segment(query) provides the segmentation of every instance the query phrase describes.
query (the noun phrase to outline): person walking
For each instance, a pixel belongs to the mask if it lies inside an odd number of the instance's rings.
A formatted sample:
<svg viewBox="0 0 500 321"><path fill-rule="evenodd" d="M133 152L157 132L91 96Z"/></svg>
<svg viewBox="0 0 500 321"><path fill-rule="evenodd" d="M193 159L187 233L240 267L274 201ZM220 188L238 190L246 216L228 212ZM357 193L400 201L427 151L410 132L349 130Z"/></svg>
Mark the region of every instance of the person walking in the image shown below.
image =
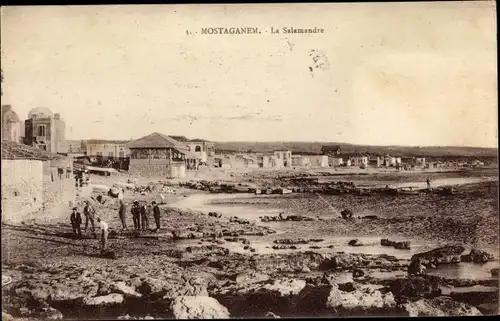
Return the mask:
<svg viewBox="0 0 500 321"><path fill-rule="evenodd" d="M81 230L81 225L82 221L81 214L78 212L77 207L73 207L71 215L70 214L70 219L73 231L74 234L80 236L82 235Z"/></svg>
<svg viewBox="0 0 500 321"><path fill-rule="evenodd" d="M160 229L160 211L159 207L154 200L153 202L152 200L151 204L153 208L153 215L155 220L156 226L156 230L154 231L158 232Z"/></svg>
<svg viewBox="0 0 500 321"><path fill-rule="evenodd" d="M427 182L427 189L430 190L431 188L431 183L429 177L426 182Z"/></svg>
<svg viewBox="0 0 500 321"><path fill-rule="evenodd" d="M122 200L120 200L119 215L122 225L122 229L125 230L127 229L126 220L126 205L124 201Z"/></svg>
<svg viewBox="0 0 500 321"><path fill-rule="evenodd" d="M135 199L131 208L131 212L133 219L134 228L135 230L139 230L140 228L140 211L139 202L136 200Z"/></svg>
<svg viewBox="0 0 500 321"><path fill-rule="evenodd" d="M145 203L141 206L140 210L141 222L142 231L145 231L149 229L148 218L148 216L150 209L147 203Z"/></svg>
<svg viewBox="0 0 500 321"><path fill-rule="evenodd" d="M107 245L108 237L108 224L100 218L97 218L97 221L101 230L101 252L104 253L107 249L108 243Z"/></svg>
<svg viewBox="0 0 500 321"><path fill-rule="evenodd" d="M95 215L95 211L93 207L89 204L89 201L85 201L85 206L83 210L86 220L85 223L84 231L87 231L88 224L90 221L91 226L91 230L94 234L95 232L94 219Z"/></svg>

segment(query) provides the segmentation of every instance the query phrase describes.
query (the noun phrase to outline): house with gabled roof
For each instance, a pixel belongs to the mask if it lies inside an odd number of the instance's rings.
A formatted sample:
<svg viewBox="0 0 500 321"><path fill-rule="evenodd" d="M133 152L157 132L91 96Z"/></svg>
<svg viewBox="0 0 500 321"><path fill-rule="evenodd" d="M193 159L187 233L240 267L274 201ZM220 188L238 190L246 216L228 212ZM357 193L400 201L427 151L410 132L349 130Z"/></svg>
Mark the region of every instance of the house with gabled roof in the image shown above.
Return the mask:
<svg viewBox="0 0 500 321"><path fill-rule="evenodd" d="M129 142L124 146L130 150L130 157L129 172L134 175L153 177L179 178L185 176L187 154L189 157L189 147L184 143L176 140L169 136L156 132Z"/></svg>

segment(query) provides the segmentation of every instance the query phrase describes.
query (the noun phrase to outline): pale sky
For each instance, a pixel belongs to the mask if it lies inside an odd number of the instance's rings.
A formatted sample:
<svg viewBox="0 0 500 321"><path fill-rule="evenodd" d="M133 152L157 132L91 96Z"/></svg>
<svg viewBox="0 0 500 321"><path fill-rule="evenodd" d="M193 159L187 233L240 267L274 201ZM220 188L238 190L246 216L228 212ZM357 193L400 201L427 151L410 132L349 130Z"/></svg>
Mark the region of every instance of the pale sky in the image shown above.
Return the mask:
<svg viewBox="0 0 500 321"><path fill-rule="evenodd" d="M2 104L11 104L23 120L33 107L48 107L66 121L67 139L124 139L137 138L154 132L220 141L326 141L376 145L443 145L497 147L497 108L496 19L494 2L430 2L426 3L398 3L239 5L207 5L40 7L2 7L1 28L2 68L4 73ZM263 33L248 35L200 35L203 27L258 27ZM270 27L323 28L324 34L269 34ZM322 68L308 69L314 64L310 50L320 53Z"/></svg>

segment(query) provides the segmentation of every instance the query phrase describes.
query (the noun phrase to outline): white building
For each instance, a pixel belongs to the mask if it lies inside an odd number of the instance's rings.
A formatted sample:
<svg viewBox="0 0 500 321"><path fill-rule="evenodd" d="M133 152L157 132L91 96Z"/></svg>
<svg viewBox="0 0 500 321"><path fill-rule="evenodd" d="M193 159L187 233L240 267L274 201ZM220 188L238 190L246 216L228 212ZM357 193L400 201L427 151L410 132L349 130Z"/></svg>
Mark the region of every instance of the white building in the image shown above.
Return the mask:
<svg viewBox="0 0 500 321"><path fill-rule="evenodd" d="M308 157L310 161L311 167L329 167L329 163L328 156L326 155L310 155Z"/></svg>
<svg viewBox="0 0 500 321"><path fill-rule="evenodd" d="M91 157L114 158L123 158L130 157L130 151L125 145L130 141L118 141L96 140L88 140L86 143L86 148L87 156Z"/></svg>
<svg viewBox="0 0 500 321"><path fill-rule="evenodd" d="M292 158L292 166L297 167L310 167L311 165L311 163L309 157L301 155L293 155Z"/></svg>

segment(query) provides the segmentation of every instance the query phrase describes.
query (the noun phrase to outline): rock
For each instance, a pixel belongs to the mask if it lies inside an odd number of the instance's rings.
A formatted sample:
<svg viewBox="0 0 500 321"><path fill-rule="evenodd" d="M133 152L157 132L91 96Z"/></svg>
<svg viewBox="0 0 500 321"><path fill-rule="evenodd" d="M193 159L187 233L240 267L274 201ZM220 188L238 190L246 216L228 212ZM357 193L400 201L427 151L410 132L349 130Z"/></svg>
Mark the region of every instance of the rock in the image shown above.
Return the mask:
<svg viewBox="0 0 500 321"><path fill-rule="evenodd" d="M309 267L305 266L303 268L302 266L301 272L304 273L310 273L311 271L311 269Z"/></svg>
<svg viewBox="0 0 500 321"><path fill-rule="evenodd" d="M411 259L411 262L419 258L421 263L426 266L429 264L439 265L440 264L459 263L461 260L460 254L466 249L464 247L460 246L449 245L426 252L422 253L414 254Z"/></svg>
<svg viewBox="0 0 500 321"><path fill-rule="evenodd" d="M421 265L421 260L417 258L418 259L411 261L408 267L408 274L411 275L417 275L417 276L426 274L426 268L422 263ZM432 265L432 263L429 264Z"/></svg>
<svg viewBox="0 0 500 321"><path fill-rule="evenodd" d="M83 298L83 304L89 306L100 306L115 305L120 304L124 302L124 298L122 294L121 294L114 293L103 296L93 297L89 297Z"/></svg>
<svg viewBox="0 0 500 321"><path fill-rule="evenodd" d="M112 285L111 287L114 292L120 293L125 295L126 296L137 297L141 297L142 295L134 290L134 289L128 286L127 286L125 282L121 281L122 282L117 282Z"/></svg>
<svg viewBox="0 0 500 321"><path fill-rule="evenodd" d="M47 307L49 308L44 308L40 315L41 316L47 319L52 320L58 320L63 319L63 316L61 312L51 307Z"/></svg>
<svg viewBox="0 0 500 321"><path fill-rule="evenodd" d="M168 281L166 287L164 287L164 291L163 299L171 299L177 296L208 296L207 286L207 282L204 278L200 277L193 277L191 278L184 278L184 280L176 282L172 281Z"/></svg>
<svg viewBox="0 0 500 321"><path fill-rule="evenodd" d="M176 319L228 319L230 316L228 309L220 304L216 299L206 296L179 296L173 300L170 307Z"/></svg>
<svg viewBox="0 0 500 321"><path fill-rule="evenodd" d="M410 249L411 242L407 241L403 242L395 242L394 248L395 247L397 249Z"/></svg>
<svg viewBox="0 0 500 321"><path fill-rule="evenodd" d="M457 292L452 292L448 295L454 300L466 303L474 306L478 306L485 303L491 303L498 304L499 300L499 292L497 287L490 289L484 289L483 291Z"/></svg>
<svg viewBox="0 0 500 321"><path fill-rule="evenodd" d="M13 316L7 313L2 311L2 320L5 321L12 321L16 320L12 317Z"/></svg>
<svg viewBox="0 0 500 321"><path fill-rule="evenodd" d="M285 249L296 249L298 248L294 245L287 245L282 244L278 245L274 245L273 244L272 249L278 250Z"/></svg>
<svg viewBox="0 0 500 321"><path fill-rule="evenodd" d="M457 302L448 297L441 296L431 299L423 299L413 302L405 304L404 306L410 317L433 316L431 317L442 316L482 316L481 312L476 308L461 302Z"/></svg>
<svg viewBox="0 0 500 321"><path fill-rule="evenodd" d="M219 218L223 217L222 216L222 214L218 212L209 212L208 215L212 217Z"/></svg>
<svg viewBox="0 0 500 321"><path fill-rule="evenodd" d="M489 253L481 250L473 249L472 249L469 254L468 257L468 261L475 263L485 263L489 261L493 260L493 255L492 255Z"/></svg>
<svg viewBox="0 0 500 321"><path fill-rule="evenodd" d="M266 313L265 318L281 318L275 314L274 313L269 311L269 312Z"/></svg>
<svg viewBox="0 0 500 321"><path fill-rule="evenodd" d="M290 279L278 279L270 283L266 284L261 288L273 291L275 291L281 294L281 296L296 295L306 286L306 282L304 280Z"/></svg>
<svg viewBox="0 0 500 321"><path fill-rule="evenodd" d="M365 274L366 273L362 270L358 269L354 269L353 272L353 277L356 278L363 277Z"/></svg>
<svg viewBox="0 0 500 321"><path fill-rule="evenodd" d="M301 239L294 240L292 239L277 239L279 240L274 240L274 242L272 243L279 244L307 244L308 242L307 240Z"/></svg>
<svg viewBox="0 0 500 321"><path fill-rule="evenodd" d="M348 243L348 245L353 246L363 246L362 242L358 239L353 239L355 240L350 240Z"/></svg>
<svg viewBox="0 0 500 321"><path fill-rule="evenodd" d="M379 289L375 289L373 286L361 285L358 288L348 292L341 290L338 285L332 285L331 289L326 301L326 308L333 308L357 309L386 308L391 308L397 306L393 295L391 292L382 293Z"/></svg>
<svg viewBox="0 0 500 321"><path fill-rule="evenodd" d="M345 209L341 211L341 217L345 219L350 218L354 217L353 216L353 211L349 209Z"/></svg>
<svg viewBox="0 0 500 321"><path fill-rule="evenodd" d="M405 279L397 279L390 281L389 288L394 295L398 304L399 302L403 303L413 299L426 298L433 297L441 294L440 284L436 278L425 276L412 276Z"/></svg>
<svg viewBox="0 0 500 321"><path fill-rule="evenodd" d="M270 279L269 275L254 271L245 271L247 272L243 272L235 274L230 277L230 279L240 285L256 283L266 281Z"/></svg>

